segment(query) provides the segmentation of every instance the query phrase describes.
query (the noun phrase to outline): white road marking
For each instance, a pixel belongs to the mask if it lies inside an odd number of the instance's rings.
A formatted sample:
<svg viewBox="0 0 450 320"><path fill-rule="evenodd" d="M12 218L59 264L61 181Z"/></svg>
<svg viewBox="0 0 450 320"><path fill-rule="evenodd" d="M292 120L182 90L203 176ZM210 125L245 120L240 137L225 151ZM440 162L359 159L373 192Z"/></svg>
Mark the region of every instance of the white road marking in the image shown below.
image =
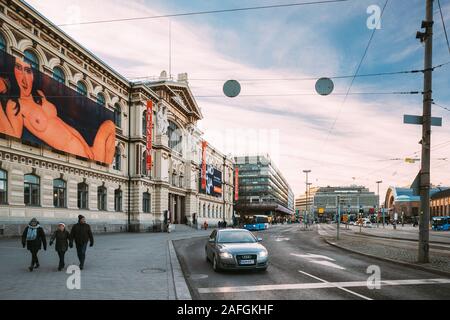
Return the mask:
<svg viewBox="0 0 450 320"><path fill-rule="evenodd" d="M372 300L372 299L359 294L345 288L350 287L363 287L367 288L367 281L336 282L326 282L326 281L301 271L298 271L323 282L307 283L286 284L270 285L239 286L230 287L198 288L198 292L202 294L213 293L234 293L245 292L264 291L287 290L306 290L313 289L334 288L338 288L365 299ZM396 286L413 285L436 284L450 284L450 279L442 278L435 279L422 279L400 280L389 280L381 281L381 286Z"/></svg>
<svg viewBox="0 0 450 320"><path fill-rule="evenodd" d="M336 283L335 282L335 287L342 290L355 295L366 300L374 300L370 298L352 291L345 288L341 285L336 285ZM300 270L299 271L299 272L315 279L322 282L322 283L331 284L331 283L327 281L315 276ZM367 281L363 281L365 287L366 286L367 288ZM361 283L361 282L362 281L358 282Z"/></svg>
<svg viewBox="0 0 450 320"><path fill-rule="evenodd" d="M308 259L310 262L323 265L326 266L331 267L342 270L346 270L346 268L342 267L335 263L334 263L330 261L335 261L335 260L329 257L323 255L309 254L311 253L303 254L297 254L291 253L291 255L299 257ZM315 260L317 259L324 259L329 261L319 260Z"/></svg>
<svg viewBox="0 0 450 320"><path fill-rule="evenodd" d="M283 241L289 241L290 239L289 238L279 237L274 240L278 242Z"/></svg>

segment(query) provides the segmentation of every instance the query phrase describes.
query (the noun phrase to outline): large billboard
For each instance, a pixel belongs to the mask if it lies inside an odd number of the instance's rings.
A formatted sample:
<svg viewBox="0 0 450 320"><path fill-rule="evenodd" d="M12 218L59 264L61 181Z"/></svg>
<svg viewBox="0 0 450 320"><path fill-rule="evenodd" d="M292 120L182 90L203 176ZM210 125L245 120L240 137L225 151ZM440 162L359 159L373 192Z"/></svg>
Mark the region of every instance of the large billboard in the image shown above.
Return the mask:
<svg viewBox="0 0 450 320"><path fill-rule="evenodd" d="M115 125L113 121L113 112L50 77L36 70L28 63L21 59L0 51L0 133L20 139L38 145L46 145L57 150L107 164L111 164L113 160L115 151Z"/></svg>
<svg viewBox="0 0 450 320"><path fill-rule="evenodd" d="M200 184L200 192L204 193L211 196L220 197L222 194L222 172L216 169L212 166L207 164L206 167L206 184L204 189L202 186L202 184Z"/></svg>

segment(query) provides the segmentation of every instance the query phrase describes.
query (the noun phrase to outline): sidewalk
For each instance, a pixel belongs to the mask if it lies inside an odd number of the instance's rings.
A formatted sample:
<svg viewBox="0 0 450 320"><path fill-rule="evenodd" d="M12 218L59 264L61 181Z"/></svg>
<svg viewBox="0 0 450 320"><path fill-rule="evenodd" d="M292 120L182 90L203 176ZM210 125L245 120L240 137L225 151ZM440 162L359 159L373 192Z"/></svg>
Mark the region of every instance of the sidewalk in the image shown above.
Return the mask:
<svg viewBox="0 0 450 320"><path fill-rule="evenodd" d="M88 247L85 267L81 274L81 289L68 290L66 284L69 275L65 271L57 272L58 255L53 246L39 252L40 268L29 273L28 268L31 258L29 251L23 249L19 238L0 240L0 299L55 299L59 300L82 299L92 300L97 299L153 299L157 300L189 299L190 295L183 287L183 279L180 279L180 266L169 241L174 240L209 235L211 230L203 231L195 230L185 226L177 226L176 230L171 233L126 233L102 235L94 235L95 242L93 247ZM66 254L66 266L73 264L78 266L78 261L75 249L70 249Z"/></svg>
<svg viewBox="0 0 450 320"><path fill-rule="evenodd" d="M382 224L379 224L378 229L374 223L372 228L361 228L362 232L360 233L371 236L383 237L397 239L414 240L418 240L419 231L419 227L412 227L412 225L407 225L405 224L402 228L401 224L397 225L397 229L395 231L392 225L387 225L383 228ZM430 230L430 242L441 243L446 244L450 244L450 231L436 231ZM350 226L350 230L359 233L360 227L358 226ZM341 227L346 228L342 224Z"/></svg>
<svg viewBox="0 0 450 320"><path fill-rule="evenodd" d="M358 232L341 232L340 236L340 240L336 240L336 235L335 224L332 228L330 225L320 225L319 232L324 238L327 243L345 250L385 260L403 264L419 269L438 272L450 277L450 247L446 249L445 247L439 248L430 247L430 262L425 264L417 263L418 246L416 242L403 241L374 237L358 236Z"/></svg>

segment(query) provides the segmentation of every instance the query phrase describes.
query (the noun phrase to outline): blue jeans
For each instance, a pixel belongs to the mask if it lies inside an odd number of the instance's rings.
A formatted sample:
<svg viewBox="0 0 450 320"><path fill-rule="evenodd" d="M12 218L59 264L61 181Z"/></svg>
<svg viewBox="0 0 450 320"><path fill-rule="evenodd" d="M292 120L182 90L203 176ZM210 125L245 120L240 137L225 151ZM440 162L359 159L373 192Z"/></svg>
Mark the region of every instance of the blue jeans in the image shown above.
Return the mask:
<svg viewBox="0 0 450 320"><path fill-rule="evenodd" d="M87 243L83 244L76 244L77 254L78 258L80 262L80 266L84 266L86 250L87 248Z"/></svg>

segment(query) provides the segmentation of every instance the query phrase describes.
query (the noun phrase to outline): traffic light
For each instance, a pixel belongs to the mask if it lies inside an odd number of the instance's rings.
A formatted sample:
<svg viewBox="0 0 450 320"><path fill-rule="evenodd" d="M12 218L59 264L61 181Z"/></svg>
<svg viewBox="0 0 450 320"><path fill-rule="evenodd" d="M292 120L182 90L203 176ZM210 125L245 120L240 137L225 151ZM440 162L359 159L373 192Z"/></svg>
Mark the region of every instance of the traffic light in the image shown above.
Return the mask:
<svg viewBox="0 0 450 320"><path fill-rule="evenodd" d="M360 214L363 214L364 213L364 209L360 208L359 211Z"/></svg>

